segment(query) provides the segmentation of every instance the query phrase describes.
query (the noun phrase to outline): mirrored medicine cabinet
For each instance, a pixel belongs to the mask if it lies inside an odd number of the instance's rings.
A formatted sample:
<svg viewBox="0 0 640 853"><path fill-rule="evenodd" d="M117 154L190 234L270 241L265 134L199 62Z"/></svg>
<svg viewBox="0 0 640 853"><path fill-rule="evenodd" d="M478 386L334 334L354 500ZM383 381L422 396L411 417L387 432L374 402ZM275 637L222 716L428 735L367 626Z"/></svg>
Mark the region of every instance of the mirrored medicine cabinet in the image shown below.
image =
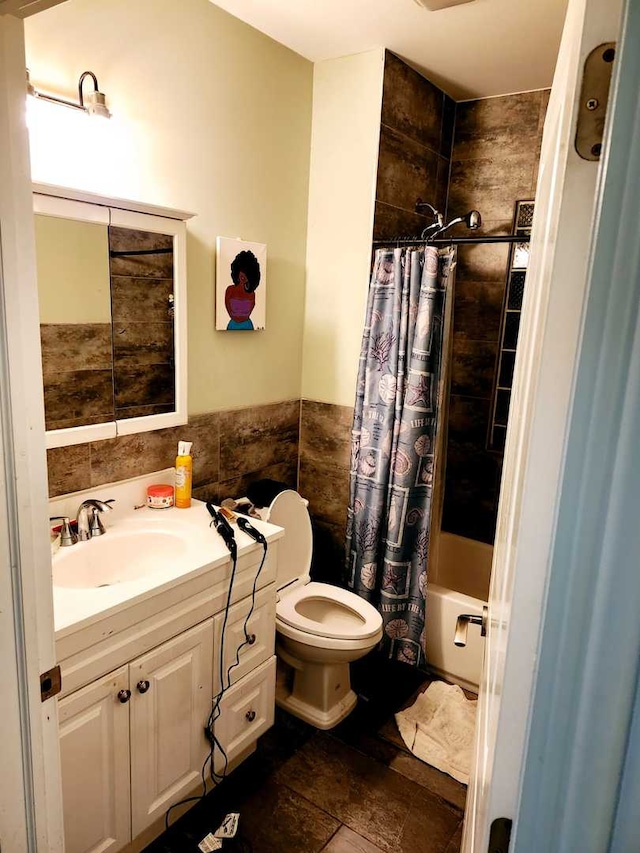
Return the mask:
<svg viewBox="0 0 640 853"><path fill-rule="evenodd" d="M186 308L186 221L192 214L37 183L34 187L35 235L47 447L59 447L187 423Z"/></svg>

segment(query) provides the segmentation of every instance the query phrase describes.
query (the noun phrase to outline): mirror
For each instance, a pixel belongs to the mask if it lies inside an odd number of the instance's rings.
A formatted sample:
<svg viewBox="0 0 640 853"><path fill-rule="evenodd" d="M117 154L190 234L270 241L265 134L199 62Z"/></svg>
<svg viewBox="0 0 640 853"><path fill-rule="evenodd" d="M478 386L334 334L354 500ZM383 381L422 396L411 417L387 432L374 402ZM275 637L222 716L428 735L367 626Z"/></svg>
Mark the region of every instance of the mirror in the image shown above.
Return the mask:
<svg viewBox="0 0 640 853"><path fill-rule="evenodd" d="M115 413L116 420L152 415L173 411L175 407L175 375L173 312L174 296L173 263L173 237L169 235L114 226L109 226L110 277L113 351L113 378Z"/></svg>
<svg viewBox="0 0 640 853"><path fill-rule="evenodd" d="M114 421L112 334L109 268L108 225L35 215L35 232L46 429L53 430Z"/></svg>
<svg viewBox="0 0 640 853"><path fill-rule="evenodd" d="M184 370L184 340L179 340L177 320L184 320L184 306L178 297L184 265L184 222L64 199L35 195L35 233L47 444L51 447L186 423L186 377L177 373Z"/></svg>

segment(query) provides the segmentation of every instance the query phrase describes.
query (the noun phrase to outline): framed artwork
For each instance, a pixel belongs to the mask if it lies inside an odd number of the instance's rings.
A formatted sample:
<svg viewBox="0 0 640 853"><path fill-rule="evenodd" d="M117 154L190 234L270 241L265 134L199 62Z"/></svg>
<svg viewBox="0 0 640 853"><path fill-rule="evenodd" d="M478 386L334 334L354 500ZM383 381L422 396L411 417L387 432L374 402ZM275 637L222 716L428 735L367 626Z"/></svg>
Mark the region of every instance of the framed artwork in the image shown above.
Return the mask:
<svg viewBox="0 0 640 853"><path fill-rule="evenodd" d="M266 244L254 243L226 237L217 237L216 285L216 330L239 331L259 331L265 329L266 319Z"/></svg>

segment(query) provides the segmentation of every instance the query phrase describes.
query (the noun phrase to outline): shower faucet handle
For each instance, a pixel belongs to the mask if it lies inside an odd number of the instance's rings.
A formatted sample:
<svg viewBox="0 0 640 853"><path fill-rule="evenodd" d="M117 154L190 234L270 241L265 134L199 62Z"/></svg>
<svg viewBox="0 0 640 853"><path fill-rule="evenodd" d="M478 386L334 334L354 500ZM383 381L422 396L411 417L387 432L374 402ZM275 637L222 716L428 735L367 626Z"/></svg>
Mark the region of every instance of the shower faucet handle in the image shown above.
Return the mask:
<svg viewBox="0 0 640 853"><path fill-rule="evenodd" d="M483 608L483 612L482 616L470 614L460 614L457 618L454 640L454 644L459 647L465 647L467 642L468 628L469 624L476 624L481 626L481 636L485 637L487 633L488 617L488 608L485 604Z"/></svg>

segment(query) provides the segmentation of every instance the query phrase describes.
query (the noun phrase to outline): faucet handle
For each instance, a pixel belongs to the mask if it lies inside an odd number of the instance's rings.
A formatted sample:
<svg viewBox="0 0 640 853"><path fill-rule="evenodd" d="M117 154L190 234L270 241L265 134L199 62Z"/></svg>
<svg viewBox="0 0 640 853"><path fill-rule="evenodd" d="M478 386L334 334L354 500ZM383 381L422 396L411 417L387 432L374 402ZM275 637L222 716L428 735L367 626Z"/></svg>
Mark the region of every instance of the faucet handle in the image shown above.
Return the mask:
<svg viewBox="0 0 640 853"><path fill-rule="evenodd" d="M61 516L57 516L49 518L50 522L57 521L62 521L61 534L61 547L68 547L76 544L78 540L76 533L71 529L69 517Z"/></svg>
<svg viewBox="0 0 640 853"><path fill-rule="evenodd" d="M95 537L105 534L105 529L100 518L100 514L101 510L97 507L92 507L92 513L89 528L91 537Z"/></svg>

